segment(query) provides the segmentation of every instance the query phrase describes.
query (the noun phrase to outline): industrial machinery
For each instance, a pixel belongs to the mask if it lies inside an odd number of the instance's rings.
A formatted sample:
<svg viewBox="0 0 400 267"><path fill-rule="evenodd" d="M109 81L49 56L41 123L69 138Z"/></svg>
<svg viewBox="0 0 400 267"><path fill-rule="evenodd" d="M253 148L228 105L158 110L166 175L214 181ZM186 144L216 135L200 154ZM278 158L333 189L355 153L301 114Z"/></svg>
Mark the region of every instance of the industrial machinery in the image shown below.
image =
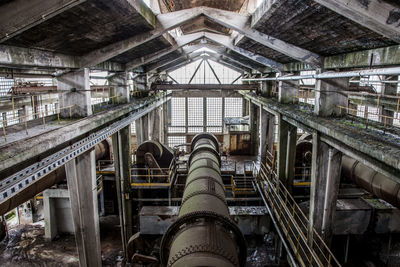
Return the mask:
<svg viewBox="0 0 400 267"><path fill-rule="evenodd" d="M189 169L178 218L168 229L164 235L161 244L161 263L165 266L171 267L186 266L245 266L246 258L246 247L245 240L238 226L230 219L228 207L225 196L225 188L221 176L221 162L219 154L219 145L215 136L207 133L201 133L194 137L191 144L191 152L188 163Z"/></svg>

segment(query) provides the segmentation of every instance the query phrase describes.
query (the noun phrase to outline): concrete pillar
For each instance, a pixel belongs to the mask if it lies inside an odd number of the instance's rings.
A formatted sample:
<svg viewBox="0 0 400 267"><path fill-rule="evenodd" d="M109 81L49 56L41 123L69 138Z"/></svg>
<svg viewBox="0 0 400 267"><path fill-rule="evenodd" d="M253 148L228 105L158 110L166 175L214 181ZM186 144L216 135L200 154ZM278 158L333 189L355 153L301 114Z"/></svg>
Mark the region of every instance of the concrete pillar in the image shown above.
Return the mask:
<svg viewBox="0 0 400 267"><path fill-rule="evenodd" d="M160 113L159 108L156 108L148 114L148 118L149 122L148 124L149 128L149 139L155 141L160 141L160 129L161 125L160 118Z"/></svg>
<svg viewBox="0 0 400 267"><path fill-rule="evenodd" d="M149 124L149 114L145 114L141 119L142 119L143 126L142 130L143 128L143 141L145 141L149 140L149 131L150 133Z"/></svg>
<svg viewBox="0 0 400 267"><path fill-rule="evenodd" d="M250 101L245 99L244 97L243 100L243 117L249 115L249 111Z"/></svg>
<svg viewBox="0 0 400 267"><path fill-rule="evenodd" d="M381 122L387 125L393 125L394 111L389 109L386 109L384 106L380 108L380 114L385 116L387 117L381 117L379 118ZM383 83L382 91L382 95L387 95L396 96L397 94L397 88L398 84L396 83ZM396 81L398 80L398 76L387 76L383 78L386 81Z"/></svg>
<svg viewBox="0 0 400 267"><path fill-rule="evenodd" d="M261 95L264 97L272 97L273 95L273 93L276 87L276 82L274 81L262 81L261 86ZM269 75L268 77L272 77L275 76L275 72L273 75Z"/></svg>
<svg viewBox="0 0 400 267"><path fill-rule="evenodd" d="M75 232L75 236L79 258L80 266L101 266L101 256L100 237L98 211L96 174L95 163L95 154L94 149L67 162L65 166L70 199Z"/></svg>
<svg viewBox="0 0 400 267"><path fill-rule="evenodd" d="M267 151L271 154L273 154L274 134L274 130L275 118L273 114L271 114L265 110L264 109L260 109L260 156L261 162L266 163Z"/></svg>
<svg viewBox="0 0 400 267"><path fill-rule="evenodd" d="M70 117L70 111L73 117L84 117L88 116L92 114L91 101L90 82L89 76L90 72L88 68L86 68L83 70L67 73L61 76L57 77L58 90L67 92L65 93L60 93L59 96L60 113L61 117L68 118ZM69 108L63 109L64 107L68 107L71 106L75 106L70 110Z"/></svg>
<svg viewBox="0 0 400 267"><path fill-rule="evenodd" d="M142 126L143 128L142 118L139 118L135 120L136 137L137 146L139 146L142 142L143 144L143 133Z"/></svg>
<svg viewBox="0 0 400 267"><path fill-rule="evenodd" d="M277 156L277 173L279 178L285 185L287 189L291 192L293 184L294 176L294 170L296 150L297 132L297 127L290 124L282 119L280 114L278 117L278 133Z"/></svg>
<svg viewBox="0 0 400 267"><path fill-rule="evenodd" d="M342 154L338 151L320 140L320 135L317 133L313 133L313 143L312 160L311 181L310 204L309 220L310 222L309 229L315 228L329 246L332 237L333 229L333 222L336 209L336 205L339 188L341 173L341 162ZM308 232L312 235L312 230Z"/></svg>
<svg viewBox="0 0 400 267"><path fill-rule="evenodd" d="M25 121L25 117L27 113L26 110L26 106L24 105L21 107L22 108L18 110L18 115L19 123L24 123Z"/></svg>
<svg viewBox="0 0 400 267"><path fill-rule="evenodd" d="M128 72L122 72L114 75L107 79L110 86L110 96L118 96L118 103L128 103L130 100L130 95L128 81ZM115 98L114 103L117 103L117 100Z"/></svg>
<svg viewBox="0 0 400 267"><path fill-rule="evenodd" d="M131 148L131 129L130 125L125 127L113 135L112 138L114 162L118 203L121 228L121 232L124 252L127 252L126 248L127 242L132 235L134 230L133 221L133 215L132 202L130 199L131 188L130 179L130 169L132 165Z"/></svg>
<svg viewBox="0 0 400 267"><path fill-rule="evenodd" d="M259 144L258 140L259 132L259 118L258 120L259 112L258 110L260 108L254 104L250 102L249 107L249 116L250 114L249 124L251 147L250 155L257 155L258 151L258 144Z"/></svg>
<svg viewBox="0 0 400 267"><path fill-rule="evenodd" d="M161 115L162 121L161 123L162 127L161 136L161 140L160 138L161 143L166 144L167 144L168 140L168 112L167 107L168 109L168 104L165 102L162 106L161 111Z"/></svg>
<svg viewBox="0 0 400 267"><path fill-rule="evenodd" d="M338 106L347 107L347 97L339 92L349 89L349 78L338 78L336 79L324 79L316 81L315 89L315 101L314 114L318 116L325 116L323 117L346 115L346 110L342 108L341 115Z"/></svg>
<svg viewBox="0 0 400 267"><path fill-rule="evenodd" d="M48 189L43 192L43 204L45 227L45 239L51 240L55 238L58 234L63 233L67 233L74 234L74 226L72 217L71 204L69 198L69 191L66 189Z"/></svg>
<svg viewBox="0 0 400 267"><path fill-rule="evenodd" d="M260 108L260 143L259 147L260 153L260 162L264 164L266 163L267 153L267 145L268 147L267 141L268 127L269 119L269 115L267 111L266 111L262 108Z"/></svg>
<svg viewBox="0 0 400 267"><path fill-rule="evenodd" d="M288 81L279 81L279 90L278 101L285 104L289 103L298 102L298 100L299 99L292 97L297 95L297 94L299 82L298 80L292 80Z"/></svg>

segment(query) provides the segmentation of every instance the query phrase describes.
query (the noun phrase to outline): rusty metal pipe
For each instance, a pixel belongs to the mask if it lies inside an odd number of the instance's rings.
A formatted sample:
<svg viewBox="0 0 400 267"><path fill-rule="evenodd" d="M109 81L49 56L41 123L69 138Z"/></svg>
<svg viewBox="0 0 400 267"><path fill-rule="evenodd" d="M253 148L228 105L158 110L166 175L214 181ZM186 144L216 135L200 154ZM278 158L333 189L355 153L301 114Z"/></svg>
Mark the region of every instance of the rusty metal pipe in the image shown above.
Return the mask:
<svg viewBox="0 0 400 267"><path fill-rule="evenodd" d="M168 229L164 235L161 244L161 261L164 266L172 267L187 266L219 266L223 267L244 266L246 261L246 247L244 238L238 227L229 217L229 211L225 197L225 188L221 177L220 166L219 145L214 135L206 133L196 135L191 143L192 151L188 161L189 170L178 218Z"/></svg>
<svg viewBox="0 0 400 267"><path fill-rule="evenodd" d="M53 185L61 182L66 179L65 167L61 165L61 167L50 173L46 176L40 179L28 186L22 190L16 195L11 198L4 201L0 204L0 214L2 215L11 210L22 204ZM111 150L112 148L111 141L109 138L104 140L95 146L95 153L96 161L107 157L110 158Z"/></svg>
<svg viewBox="0 0 400 267"><path fill-rule="evenodd" d="M359 186L371 193L393 205L400 208L400 184L390 179L386 176L380 173L375 171L369 167L354 159L348 156L343 155L342 160L342 175L347 178L351 180Z"/></svg>

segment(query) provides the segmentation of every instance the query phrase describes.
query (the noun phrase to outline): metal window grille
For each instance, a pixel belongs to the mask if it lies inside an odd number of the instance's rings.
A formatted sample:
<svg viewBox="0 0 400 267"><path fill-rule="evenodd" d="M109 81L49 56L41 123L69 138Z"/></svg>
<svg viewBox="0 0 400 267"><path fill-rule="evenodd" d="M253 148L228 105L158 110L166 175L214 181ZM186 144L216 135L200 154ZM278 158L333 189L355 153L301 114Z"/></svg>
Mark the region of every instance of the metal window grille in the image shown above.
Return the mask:
<svg viewBox="0 0 400 267"><path fill-rule="evenodd" d="M228 97L226 98L225 99L225 117L242 117L243 113L243 98L234 98Z"/></svg>
<svg viewBox="0 0 400 267"><path fill-rule="evenodd" d="M169 136L168 139L168 145L171 149L172 148L178 145L185 144L186 142L186 137L184 136ZM179 148L182 150L186 151L186 148L187 147L183 146Z"/></svg>
<svg viewBox="0 0 400 267"><path fill-rule="evenodd" d="M203 98L199 97L193 98L189 97L188 100L188 132L193 133L202 132L203 130L204 121L203 106Z"/></svg>
<svg viewBox="0 0 400 267"><path fill-rule="evenodd" d="M171 123L169 127L169 133L185 133L186 131L186 121L185 123L186 109L185 98L183 97L176 97L171 99L171 117L170 119Z"/></svg>

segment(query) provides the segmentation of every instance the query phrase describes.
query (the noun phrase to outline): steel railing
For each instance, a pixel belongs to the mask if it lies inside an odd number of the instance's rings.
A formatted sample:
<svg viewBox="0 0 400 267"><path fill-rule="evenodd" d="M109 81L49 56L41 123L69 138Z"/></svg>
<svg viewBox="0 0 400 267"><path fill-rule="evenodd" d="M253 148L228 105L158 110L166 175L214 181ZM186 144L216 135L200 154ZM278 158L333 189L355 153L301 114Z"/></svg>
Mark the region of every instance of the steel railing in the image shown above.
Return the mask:
<svg viewBox="0 0 400 267"><path fill-rule="evenodd" d="M307 217L300 208L292 196L283 184L277 177L276 173L272 168L268 168L262 163L258 173L257 182L271 210L271 216L275 217L279 228L290 246L300 266L341 266L321 237L314 229L309 230L309 221Z"/></svg>

